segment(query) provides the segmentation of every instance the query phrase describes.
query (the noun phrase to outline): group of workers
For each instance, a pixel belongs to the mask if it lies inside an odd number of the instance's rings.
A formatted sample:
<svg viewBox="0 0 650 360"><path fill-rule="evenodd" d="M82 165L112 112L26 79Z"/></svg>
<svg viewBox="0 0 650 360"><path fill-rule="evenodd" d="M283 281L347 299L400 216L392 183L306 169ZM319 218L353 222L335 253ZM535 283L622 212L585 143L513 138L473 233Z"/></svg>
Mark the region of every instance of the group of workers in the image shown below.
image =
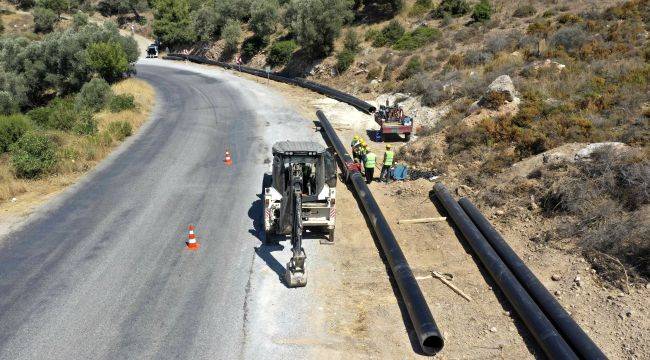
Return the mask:
<svg viewBox="0 0 650 360"><path fill-rule="evenodd" d="M352 152L354 161L363 165L366 181L368 184L372 182L375 168L377 164L377 156L368 146L364 139L361 138L357 135L355 135L351 143ZM383 159L380 177L380 181L388 182L390 179L390 170L393 165L395 155L390 144L387 144Z"/></svg>

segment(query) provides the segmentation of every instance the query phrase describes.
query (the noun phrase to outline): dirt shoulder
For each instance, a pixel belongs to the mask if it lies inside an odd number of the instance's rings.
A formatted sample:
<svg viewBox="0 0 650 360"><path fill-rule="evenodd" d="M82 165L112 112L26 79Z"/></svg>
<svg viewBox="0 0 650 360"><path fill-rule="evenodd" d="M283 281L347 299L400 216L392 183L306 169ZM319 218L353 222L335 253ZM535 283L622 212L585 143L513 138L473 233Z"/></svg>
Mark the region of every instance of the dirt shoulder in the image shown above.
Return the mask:
<svg viewBox="0 0 650 360"><path fill-rule="evenodd" d="M55 197L71 185L76 183L119 146L123 142L114 139L110 140L93 141L89 138L81 136L67 136L63 134L54 134L63 142L62 151L57 173L38 179L32 180L16 178L11 169L10 159L7 153L0 158L0 193L2 197L0 204L0 236L8 233L18 226L33 212L46 202ZM134 135L149 118L155 103L155 91L150 85L140 79L130 78L113 85L112 89L115 94L133 94L137 108L114 113L104 110L95 115L98 126L98 134L102 134L110 122L117 121L124 121L130 124Z"/></svg>
<svg viewBox="0 0 650 360"><path fill-rule="evenodd" d="M370 187L392 228L419 282L433 314L446 339L446 344L438 359L476 358L537 358L542 354L523 325L464 240L457 235L450 223L440 222L425 224L397 225L398 219L442 216L431 199L432 181L422 180L387 184L373 183ZM328 299L327 317L328 331L334 336L344 338L342 347L356 358L419 358L410 342L415 337L405 319L385 265L359 206L351 192L341 183L337 203L337 242L330 250L322 252L340 273L340 279L326 285L322 295ZM506 214L477 203L508 242L539 278L610 358L622 359L646 358L650 353L650 324L646 310L650 305L650 289L642 286L632 288L628 294L606 286L583 257L565 250L536 243L528 240L546 225L535 213L523 208L513 213ZM310 91L271 81L268 85L281 92L307 119L314 120L316 109L323 109L333 123L344 143L349 142L354 134L362 135L379 155L383 154L383 144L370 142L364 130L373 126L371 118L344 104L338 104ZM453 275L452 282L474 299L468 302L429 274L432 270ZM454 179L438 178L455 191ZM261 83L268 81L250 75L234 73Z"/></svg>

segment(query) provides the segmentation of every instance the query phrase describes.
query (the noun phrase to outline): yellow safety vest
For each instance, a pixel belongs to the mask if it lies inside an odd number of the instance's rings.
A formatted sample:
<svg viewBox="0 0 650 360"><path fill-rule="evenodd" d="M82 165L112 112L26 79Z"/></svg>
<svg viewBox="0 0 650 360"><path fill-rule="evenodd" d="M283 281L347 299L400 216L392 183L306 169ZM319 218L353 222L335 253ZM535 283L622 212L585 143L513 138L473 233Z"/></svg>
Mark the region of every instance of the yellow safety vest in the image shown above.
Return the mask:
<svg viewBox="0 0 650 360"><path fill-rule="evenodd" d="M389 150L385 152L384 161L384 165L386 166L390 166L393 164L394 156L394 152L390 150Z"/></svg>
<svg viewBox="0 0 650 360"><path fill-rule="evenodd" d="M374 168L376 165L376 156L374 153L370 152L367 155L366 153L365 164L365 168L369 168L367 169Z"/></svg>

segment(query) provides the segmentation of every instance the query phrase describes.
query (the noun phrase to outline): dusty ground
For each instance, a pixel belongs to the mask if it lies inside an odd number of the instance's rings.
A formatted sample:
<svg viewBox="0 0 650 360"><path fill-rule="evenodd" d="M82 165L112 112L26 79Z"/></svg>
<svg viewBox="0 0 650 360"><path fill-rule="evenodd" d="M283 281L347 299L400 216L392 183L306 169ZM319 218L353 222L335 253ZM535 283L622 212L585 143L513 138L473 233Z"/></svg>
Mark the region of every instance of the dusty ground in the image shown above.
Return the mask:
<svg viewBox="0 0 650 360"><path fill-rule="evenodd" d="M455 234L451 224L444 222L425 224L397 225L397 219L441 216L431 199L432 182L424 180L386 184L372 183L371 188L394 232L420 284L434 316L446 339L445 349L436 357L443 359L530 358L542 357L542 353L493 282L471 254L467 243ZM521 208L506 214L478 205L515 250L607 355L613 359L650 359L650 321L646 310L650 305L650 289L642 284L632 287L629 293L606 287L583 258L566 250L540 245L528 240L545 227L534 212ZM324 253L340 272L342 280L330 284L325 295L328 299L329 331L346 339L345 347L357 358L418 358L410 341L409 326L405 324L385 266L359 207L351 192L339 190L337 234L337 243ZM318 108L323 109L333 122L343 141L347 144L355 133L365 135L364 129L373 127L371 118L345 105L338 105L309 91L273 82L268 85L283 92L308 119L315 119L314 111ZM471 302L466 301L439 281L428 276L430 269L453 275L453 283L473 298ZM382 145L368 141L378 154L383 154ZM240 73L261 83L266 81ZM561 277L558 281L551 280L552 274ZM449 183L450 190L456 190L455 184ZM438 181L451 181L443 176ZM580 276L580 286L575 280Z"/></svg>

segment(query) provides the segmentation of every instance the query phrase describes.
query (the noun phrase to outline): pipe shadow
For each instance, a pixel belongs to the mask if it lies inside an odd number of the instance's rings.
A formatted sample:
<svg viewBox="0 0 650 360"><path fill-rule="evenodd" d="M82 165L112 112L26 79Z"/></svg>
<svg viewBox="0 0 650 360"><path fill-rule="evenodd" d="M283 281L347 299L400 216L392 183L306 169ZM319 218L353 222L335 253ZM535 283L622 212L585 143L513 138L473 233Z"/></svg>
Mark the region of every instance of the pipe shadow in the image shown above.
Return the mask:
<svg viewBox="0 0 650 360"><path fill-rule="evenodd" d="M404 325L407 332L412 349L416 353L423 356L428 356L422 349L413 325L398 287L389 264L384 254L380 243L373 230L372 224L370 220L363 209L361 202L351 184L346 184L348 190L352 193L363 216L367 226L372 231L370 231L372 238L381 260L383 263L388 276L390 285L397 302Z"/></svg>
<svg viewBox="0 0 650 360"><path fill-rule="evenodd" d="M453 231L464 250L471 258L477 267L481 275L494 292L497 299L503 310L509 312L517 331L521 336L529 352L537 359L547 359L543 351L518 315L503 292L482 263L460 230L456 226L444 207L437 198L433 189L429 193L429 197L436 209L441 215L447 217L447 223Z"/></svg>

